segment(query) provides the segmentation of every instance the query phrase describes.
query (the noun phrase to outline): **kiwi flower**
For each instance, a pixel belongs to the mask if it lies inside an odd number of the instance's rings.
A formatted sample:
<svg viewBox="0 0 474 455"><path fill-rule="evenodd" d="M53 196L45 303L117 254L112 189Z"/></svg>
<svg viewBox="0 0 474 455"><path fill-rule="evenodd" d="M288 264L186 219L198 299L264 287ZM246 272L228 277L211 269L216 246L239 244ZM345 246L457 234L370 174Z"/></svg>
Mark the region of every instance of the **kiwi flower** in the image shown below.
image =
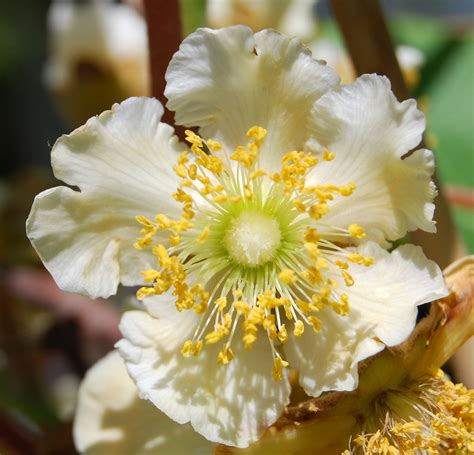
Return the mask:
<svg viewBox="0 0 474 455"><path fill-rule="evenodd" d="M299 371L301 387L313 397L327 390L354 390L358 384L357 362L405 339L415 326L416 306L447 294L441 272L416 246L405 245L389 254L390 242L417 228L433 232L433 154L419 149L406 158L402 157L420 142L425 123L413 100L397 102L387 79L373 75L363 76L351 85L340 86L335 72L312 58L310 51L299 42L269 30L255 34L244 25L217 30L201 29L186 38L168 66L166 96L179 124L199 128L199 134L186 131L187 147L179 143L171 127L159 122L164 109L155 99L133 98L92 119L71 134L58 139L51 154L55 176L81 191L66 187L49 189L37 196L28 221L28 236L61 288L95 297L112 295L120 285L146 284L136 292L144 311L127 311L122 320L119 350L140 393L176 422L190 424L209 440L242 447L255 440L280 415L289 398L288 363Z"/></svg>
<svg viewBox="0 0 474 455"><path fill-rule="evenodd" d="M98 361L87 373L80 387L73 431L75 445L78 452L90 455L123 454L154 454L158 453L171 454L185 453L192 455L212 455L214 445L193 431L190 425L179 425L160 412L150 403L139 398L137 389L128 375L123 361L118 352L114 350Z"/></svg>
<svg viewBox="0 0 474 455"><path fill-rule="evenodd" d="M75 2L53 0L50 4L47 23L49 55L44 68L44 82L55 98L67 120L74 126L79 126L91 116L107 108L118 99L124 99L130 96L144 95L148 93L149 80L146 24L143 18L128 5L109 1Z"/></svg>

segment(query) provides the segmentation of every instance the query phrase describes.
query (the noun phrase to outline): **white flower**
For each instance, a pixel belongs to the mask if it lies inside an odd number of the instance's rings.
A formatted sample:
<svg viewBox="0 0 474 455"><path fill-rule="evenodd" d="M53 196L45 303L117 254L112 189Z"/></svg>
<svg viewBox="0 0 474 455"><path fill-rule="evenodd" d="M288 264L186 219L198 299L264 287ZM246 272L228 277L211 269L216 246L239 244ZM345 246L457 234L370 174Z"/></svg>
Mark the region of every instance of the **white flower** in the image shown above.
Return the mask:
<svg viewBox="0 0 474 455"><path fill-rule="evenodd" d="M177 153L184 149L173 135L172 128L159 122L163 109L156 100L142 98L130 99L57 141L51 156L56 176L81 191L59 186L38 195L28 221L28 234L43 261L63 289L107 298L120 284L151 283L137 292L146 310L125 313L120 327L125 338L117 345L141 394L178 423L188 422L209 440L243 447L255 440L280 414L289 400L290 388L285 368L288 362L299 370L300 383L309 395L316 396L326 390L351 390L357 387L357 362L404 340L415 326L416 306L447 294L440 271L417 247L406 245L391 253L385 251L392 241L419 227L433 233L433 153L424 149L401 158L419 144L425 121L412 99L399 104L392 94L387 79L373 75L361 77L352 85L340 86L334 72L315 60L301 43L269 30L254 34L243 25L215 31L202 29L186 38L168 68L166 96L179 124L200 127L200 136L187 132L191 153ZM136 217L143 227L135 248Z"/></svg>
<svg viewBox="0 0 474 455"><path fill-rule="evenodd" d="M331 40L324 38L319 38L312 41L308 44L314 56L327 62L330 67L336 70L343 83L351 83L356 77L356 73L350 57L341 45ZM425 62L424 54L419 49L409 46L396 46L396 56L402 72L405 82L409 87L413 87L417 85L419 81L420 69Z"/></svg>
<svg viewBox="0 0 474 455"><path fill-rule="evenodd" d="M289 36L296 36L302 39L310 38L315 33L316 23L314 19L314 7L317 0L207 0L206 5L206 11L207 21L210 26L214 28L220 28L238 24L242 24L247 25L255 31L270 28L275 29Z"/></svg>
<svg viewBox="0 0 474 455"><path fill-rule="evenodd" d="M194 432L189 425L179 425L160 412L151 404L139 398L135 385L128 375L122 359L116 351L108 354L90 369L80 387L77 407L73 430L74 441L78 452L90 455L110 454L139 455L162 453L167 454L178 454L203 455L212 453L212 444Z"/></svg>
<svg viewBox="0 0 474 455"><path fill-rule="evenodd" d="M149 92L148 49L146 25L144 19L135 11L125 4L116 4L107 0L98 0L80 3L70 1L54 0L48 10L48 46L49 54L44 70L44 79L47 86L54 94L67 114L78 125L93 114L100 112L114 100L123 99L133 95L145 95Z"/></svg>

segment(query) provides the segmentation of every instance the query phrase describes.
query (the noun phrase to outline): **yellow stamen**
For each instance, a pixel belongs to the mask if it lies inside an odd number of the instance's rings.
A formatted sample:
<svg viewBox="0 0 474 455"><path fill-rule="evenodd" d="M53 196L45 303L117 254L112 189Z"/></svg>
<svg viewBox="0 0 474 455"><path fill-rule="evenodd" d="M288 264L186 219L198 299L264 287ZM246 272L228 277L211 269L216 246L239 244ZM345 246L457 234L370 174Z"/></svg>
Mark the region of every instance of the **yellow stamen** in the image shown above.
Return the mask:
<svg viewBox="0 0 474 455"><path fill-rule="evenodd" d="M365 230L360 226L356 224L351 224L350 226L349 224L348 230L351 236L355 238L362 239L365 237Z"/></svg>

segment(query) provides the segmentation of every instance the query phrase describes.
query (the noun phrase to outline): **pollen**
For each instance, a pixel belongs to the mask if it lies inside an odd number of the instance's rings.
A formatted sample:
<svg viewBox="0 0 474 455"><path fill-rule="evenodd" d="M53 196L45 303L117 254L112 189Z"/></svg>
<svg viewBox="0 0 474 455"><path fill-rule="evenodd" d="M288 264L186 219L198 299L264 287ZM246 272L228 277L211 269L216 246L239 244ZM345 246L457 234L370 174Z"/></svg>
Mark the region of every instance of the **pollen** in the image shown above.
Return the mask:
<svg viewBox="0 0 474 455"><path fill-rule="evenodd" d="M294 271L290 269L283 269L278 275L279 280L288 285L290 285L294 284L296 280L296 276Z"/></svg>
<svg viewBox="0 0 474 455"><path fill-rule="evenodd" d="M351 236L355 238L362 239L366 236L364 229L360 226L356 224L351 224L348 228L348 230Z"/></svg>
<svg viewBox="0 0 474 455"><path fill-rule="evenodd" d="M150 251L156 258L157 267L142 272L145 285L136 292L139 300L167 293L174 296L177 311L194 311L199 317L193 336L182 345L181 354L185 357L199 356L203 349L217 349L216 361L224 367L232 361L237 352L235 342L238 337L246 350L252 350L260 336L267 339L273 360L272 376L276 380L282 379L288 363L282 356L281 345L297 341L307 329L319 334L325 322L319 314L324 307L343 317L350 312L349 296L343 291L356 283L351 267L370 266L374 260L339 246L366 236L363 227L353 223L345 230L320 221L330 212L333 199L350 196L357 189L351 181L341 185L307 185L307 177L320 162L335 159L335 154L326 150L316 153L292 149L282 157L280 171L271 173L260 165L260 154L268 133L261 126L254 126L248 130L244 143L233 150L225 150L222 144L212 139L205 140L189 129L185 133L189 149L180 154L173 168L181 183L171 197L181 205L181 215L174 219L164 213L156 215L153 220L141 215L135 217L140 226L140 235L135 244L136 249Z"/></svg>

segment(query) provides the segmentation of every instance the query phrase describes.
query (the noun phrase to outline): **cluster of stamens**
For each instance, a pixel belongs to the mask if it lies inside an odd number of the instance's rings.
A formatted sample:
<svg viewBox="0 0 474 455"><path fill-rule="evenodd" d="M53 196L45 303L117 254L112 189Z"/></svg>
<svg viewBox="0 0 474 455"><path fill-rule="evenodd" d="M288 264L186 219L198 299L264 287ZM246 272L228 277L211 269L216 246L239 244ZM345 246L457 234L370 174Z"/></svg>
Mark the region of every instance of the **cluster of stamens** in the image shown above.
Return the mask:
<svg viewBox="0 0 474 455"><path fill-rule="evenodd" d="M428 378L424 384L413 384L405 390L400 390L389 392L382 403L378 403L364 427L363 432L352 439L351 450L347 450L343 455L374 453L400 455L405 453L422 454L465 454L474 452L474 390L468 390L463 384L454 384L444 377L444 373L440 370L435 377Z"/></svg>
<svg viewBox="0 0 474 455"><path fill-rule="evenodd" d="M336 197L349 197L355 189L353 182L343 186L327 185L307 185L306 177L320 160L331 161L335 155L324 149L320 158L309 152L292 151L284 155L280 172L270 173L259 167L259 151L263 144L267 130L255 126L247 132L248 145L237 147L233 154L218 156L223 146L214 140L204 140L191 131L186 131L186 139L191 145L191 155L186 151L180 155L173 169L181 179L180 185L172 197L182 205L181 219L173 220L162 214L157 214L154 221L139 215L136 220L142 225L141 235L134 246L139 249L150 248L157 259L159 268L142 272L146 283L152 284L137 291L137 299L172 292L178 310L193 310L202 317L193 337L184 343L181 351L184 356L199 355L204 345L224 342L217 359L222 364L230 363L234 355L231 347L238 327L242 330L241 341L246 349L251 349L261 331L267 334L273 356L273 377L281 380L283 369L289 364L283 359L281 346L289 339L289 329L296 338L303 334L307 327L319 333L322 323L317 314L327 307L344 317L349 311L349 297L338 288L352 286L354 282L349 270L350 262L370 266L374 260L343 248L352 240L364 238L364 228L354 224L345 229L328 227L320 220L329 212L329 202Z"/></svg>

